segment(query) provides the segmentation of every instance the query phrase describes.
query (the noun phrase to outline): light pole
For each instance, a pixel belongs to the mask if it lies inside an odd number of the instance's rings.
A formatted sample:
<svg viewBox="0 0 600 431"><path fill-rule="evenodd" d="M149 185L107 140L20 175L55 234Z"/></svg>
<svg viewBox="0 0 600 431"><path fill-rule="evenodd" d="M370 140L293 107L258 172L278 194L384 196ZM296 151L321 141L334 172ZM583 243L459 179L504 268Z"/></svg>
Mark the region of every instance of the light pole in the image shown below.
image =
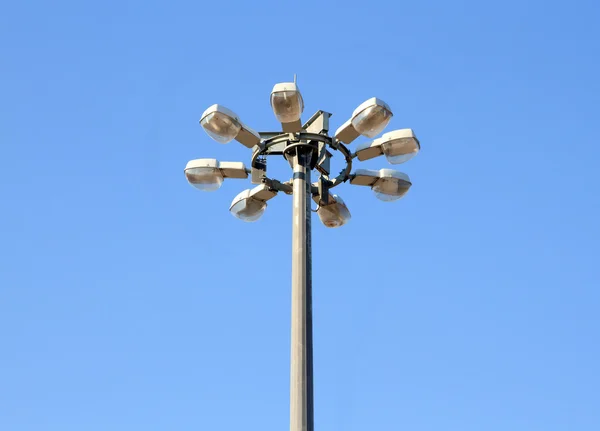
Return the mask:
<svg viewBox="0 0 600 431"><path fill-rule="evenodd" d="M233 215L245 221L257 221L267 208L267 202L280 192L293 195L291 353L290 384L290 431L313 431L313 366L311 248L311 197L316 203L319 217L326 227L340 227L350 220L350 212L341 197L331 193L331 189L348 181L354 185L370 186L377 198L389 202L403 197L412 185L407 174L388 169L374 170L359 169L352 173L353 159L367 160L383 154L391 164L403 163L418 153L421 145L410 128L387 133L375 140L358 146L353 154L346 146L362 135L373 139L386 127L392 116L391 108L380 99L372 98L359 105L349 120L336 130L334 136L329 136L329 113L320 110L302 125L303 100L297 85L293 82L276 84L271 94L271 106L282 127L282 132L256 132L244 124L234 112L220 105L213 105L203 113L200 122L207 133L218 142L225 144L234 139L252 150L251 168L247 169L242 162L219 162L214 159L198 159L190 161L185 168L185 175L190 184L203 191L217 191L225 178L249 178L256 186L235 196L230 208ZM267 156L284 156L292 168L292 179L283 182L267 177ZM339 151L347 165L337 176L330 175L330 158ZM311 174L314 170L317 175L316 181L311 183Z"/></svg>

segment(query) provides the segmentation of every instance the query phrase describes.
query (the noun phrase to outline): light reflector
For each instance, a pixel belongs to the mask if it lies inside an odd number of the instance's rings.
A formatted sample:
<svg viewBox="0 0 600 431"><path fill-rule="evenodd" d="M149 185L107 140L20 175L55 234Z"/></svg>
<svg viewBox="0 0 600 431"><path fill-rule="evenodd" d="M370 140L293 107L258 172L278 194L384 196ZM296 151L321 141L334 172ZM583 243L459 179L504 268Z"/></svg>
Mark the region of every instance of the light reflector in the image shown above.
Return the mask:
<svg viewBox="0 0 600 431"><path fill-rule="evenodd" d="M244 164L241 162L219 162L215 159L196 159L188 162L184 171L186 178L191 185L200 190L205 191L214 191L220 188L223 182L224 178L247 178L248 174Z"/></svg>
<svg viewBox="0 0 600 431"><path fill-rule="evenodd" d="M200 190L205 191L216 191L221 187L224 178L218 167L218 163L216 159L199 159L188 162L184 172L187 180L191 185Z"/></svg>
<svg viewBox="0 0 600 431"><path fill-rule="evenodd" d="M254 188L245 190L240 193L234 198L230 207L230 212L237 218L243 221L250 222L257 221L265 212L267 205L266 201L276 196L277 192L270 189L266 184L261 184Z"/></svg>
<svg viewBox="0 0 600 431"><path fill-rule="evenodd" d="M391 109L385 102L377 98L371 98L360 105L354 112L352 118L352 125L358 133L369 138L373 138L379 134L387 125L393 116Z"/></svg>
<svg viewBox="0 0 600 431"><path fill-rule="evenodd" d="M243 221L248 222L253 222L258 220L264 213L267 207L267 203L256 199L251 197L247 197L239 200L231 206L230 211L235 217Z"/></svg>
<svg viewBox="0 0 600 431"><path fill-rule="evenodd" d="M217 104L215 104L208 108L202 115L200 123L209 136L221 144L225 144L236 138L236 137L242 128L241 122L235 113L227 108Z"/></svg>
<svg viewBox="0 0 600 431"><path fill-rule="evenodd" d="M381 139L381 147L383 153L390 164L401 164L413 158L420 151L420 144L413 132L412 129L402 129L396 131L390 132L383 135Z"/></svg>
<svg viewBox="0 0 600 431"><path fill-rule="evenodd" d="M329 228L335 228L340 227L347 223L351 219L351 215L345 203L341 197L337 195L330 195L328 205L320 206L317 212L322 223Z"/></svg>
<svg viewBox="0 0 600 431"><path fill-rule="evenodd" d="M279 83L274 86L271 95L271 106L276 117L280 123L290 123L300 120L304 108L303 99L296 83Z"/></svg>
<svg viewBox="0 0 600 431"><path fill-rule="evenodd" d="M389 169L374 170L358 169L355 173L351 175L351 184L355 185L370 186L377 198L383 201L393 201L402 198L408 191L412 184L408 176L404 173Z"/></svg>
<svg viewBox="0 0 600 431"><path fill-rule="evenodd" d="M357 158L362 161L371 159L382 154L385 155L389 163L394 164L398 164L406 162L416 155L420 150L420 144L412 129L400 129L385 134L380 138L374 140L357 146L356 153Z"/></svg>

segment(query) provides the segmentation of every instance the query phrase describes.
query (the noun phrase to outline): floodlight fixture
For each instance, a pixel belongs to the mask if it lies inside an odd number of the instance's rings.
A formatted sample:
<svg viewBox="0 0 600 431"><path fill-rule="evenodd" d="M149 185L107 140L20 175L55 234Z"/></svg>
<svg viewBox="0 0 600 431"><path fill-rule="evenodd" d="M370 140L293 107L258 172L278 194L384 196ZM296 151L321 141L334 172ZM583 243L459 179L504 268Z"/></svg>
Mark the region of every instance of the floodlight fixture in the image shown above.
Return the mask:
<svg viewBox="0 0 600 431"><path fill-rule="evenodd" d="M223 182L224 178L238 178L243 179L248 177L247 170L243 162L219 162L215 159L196 159L188 162L184 170L186 178L191 185L200 190L205 191L215 191L219 189Z"/></svg>
<svg viewBox="0 0 600 431"><path fill-rule="evenodd" d="M370 186L377 198L383 201L394 201L403 197L408 191L412 185L411 181L407 174L390 169L373 170L363 169L358 169L351 177L350 182L354 185Z"/></svg>
<svg viewBox="0 0 600 431"><path fill-rule="evenodd" d="M338 128L335 134L336 139L348 144L356 139L360 135L372 138L376 136L387 126L393 115L390 106L380 99L374 97L364 102L355 109L351 119Z"/></svg>
<svg viewBox="0 0 600 431"><path fill-rule="evenodd" d="M358 160L363 161L371 159L384 154L390 164L400 164L405 162L417 155L420 149L420 144L412 129L401 129L386 133L374 141L365 143L357 146L356 153Z"/></svg>
<svg viewBox="0 0 600 431"><path fill-rule="evenodd" d="M318 208L317 213L322 223L329 228L336 228L345 225L351 218L351 214L342 198L339 195L331 194L326 205L320 204ZM313 199L319 203L318 197Z"/></svg>
<svg viewBox="0 0 600 431"><path fill-rule="evenodd" d="M254 188L245 190L238 194L233 200L230 207L230 212L237 218L243 221L252 222L257 221L265 212L267 205L266 201L267 201L277 195L277 191L271 189L265 184L261 184Z"/></svg>
<svg viewBox="0 0 600 431"><path fill-rule="evenodd" d="M200 123L209 136L221 144L225 144L234 139L241 143L248 148L252 148L260 143L261 139L259 134L244 124L234 112L221 105L215 104L208 108L201 116Z"/></svg>
<svg viewBox="0 0 600 431"><path fill-rule="evenodd" d="M285 83L279 83L275 85L272 91L270 100L273 111L277 119L282 125L283 132L290 133L299 132L302 128L301 117L304 107L303 99L296 82L287 82Z"/></svg>

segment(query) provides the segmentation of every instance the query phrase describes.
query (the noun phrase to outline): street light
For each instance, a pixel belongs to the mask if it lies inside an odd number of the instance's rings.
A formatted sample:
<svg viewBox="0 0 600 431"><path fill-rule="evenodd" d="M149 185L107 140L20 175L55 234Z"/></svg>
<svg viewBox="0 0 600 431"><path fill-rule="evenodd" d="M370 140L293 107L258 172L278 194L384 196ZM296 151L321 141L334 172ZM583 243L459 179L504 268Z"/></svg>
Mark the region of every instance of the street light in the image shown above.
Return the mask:
<svg viewBox="0 0 600 431"><path fill-rule="evenodd" d="M271 95L271 106L276 117L281 124L283 132L298 132L302 129L301 117L304 107L303 99L296 83L279 83L274 86Z"/></svg>
<svg viewBox="0 0 600 431"><path fill-rule="evenodd" d="M325 204L320 203L318 197L313 198L319 205L317 213L321 221L326 227L333 228L340 227L346 224L351 218L350 212L345 203L340 196L334 194L329 196L329 201Z"/></svg>
<svg viewBox="0 0 600 431"><path fill-rule="evenodd" d="M332 189L344 183L370 187L378 199L389 202L405 196L412 184L407 174L388 169L374 170L359 169L352 173L352 166L355 159L362 161L384 154L391 164L403 163L418 153L421 145L410 128L384 134L381 138L358 146L354 154L346 146L361 135L373 138L383 131L391 119L392 111L386 103L374 97L359 105L350 119L337 129L333 137L329 136L329 121L331 114L320 110L302 125L301 118L304 106L303 98L295 81L275 85L271 94L271 106L276 117L282 126L282 131L257 133L244 124L234 112L220 105L213 105L203 113L200 123L209 135L218 142L227 143L234 139L252 150L250 170L243 163L219 162L214 159L199 159L190 161L185 170L186 179L196 188L206 191L218 190L225 178L247 178L251 173L251 180L256 186L241 192L233 200L229 210L235 217L250 222L258 220L267 209L267 202L280 192L292 196L292 302L290 392L290 431L314 431L313 414L313 374L311 242L311 197L316 203L318 216L325 227L343 227L351 218L347 205L339 195L331 193ZM283 156L292 168L292 178L283 182L267 176L267 159L272 156ZM336 154L342 155L346 167L336 176L330 173L330 160ZM317 181L311 182L313 171Z"/></svg>
<svg viewBox="0 0 600 431"><path fill-rule="evenodd" d="M350 182L354 185L370 186L377 198L383 201L393 201L402 198L408 191L412 184L407 174L397 171L389 169L374 170L358 169L351 177Z"/></svg>
<svg viewBox="0 0 600 431"><path fill-rule="evenodd" d="M277 193L277 191L272 190L265 184L261 184L254 188L245 190L240 193L234 198L230 207L230 211L233 215L241 220L248 222L253 222L258 220L263 214L266 209L267 205L266 201L274 197Z"/></svg>
<svg viewBox="0 0 600 431"><path fill-rule="evenodd" d="M417 154L420 149L420 144L412 129L401 129L384 134L381 138L357 146L356 153L358 160L365 161L383 154L385 155L389 163L394 164L400 164L409 160Z"/></svg>
<svg viewBox="0 0 600 431"><path fill-rule="evenodd" d="M208 108L201 116L200 123L210 137L221 144L225 144L235 139L247 147L251 148L259 143L261 139L259 134L242 123L239 118L234 112L223 106L216 104Z"/></svg>
<svg viewBox="0 0 600 431"><path fill-rule="evenodd" d="M375 97L364 102L355 109L351 118L339 128L336 131L335 138L340 141L349 144L353 141L360 135L372 138L378 135L387 125L393 115L390 107L383 101Z"/></svg>
<svg viewBox="0 0 600 431"><path fill-rule="evenodd" d="M215 159L197 159L191 161L187 164L184 172L189 183L196 188L203 191L215 191L219 189L223 182L224 178L238 178L243 179L248 177L247 170L242 162L219 162Z"/></svg>

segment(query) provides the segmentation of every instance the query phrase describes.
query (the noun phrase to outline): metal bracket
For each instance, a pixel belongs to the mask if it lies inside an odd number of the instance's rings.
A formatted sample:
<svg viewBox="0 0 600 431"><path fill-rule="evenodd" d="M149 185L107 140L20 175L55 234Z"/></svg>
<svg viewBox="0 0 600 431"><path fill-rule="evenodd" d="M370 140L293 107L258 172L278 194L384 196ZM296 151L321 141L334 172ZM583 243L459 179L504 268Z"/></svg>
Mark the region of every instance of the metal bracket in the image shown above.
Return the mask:
<svg viewBox="0 0 600 431"><path fill-rule="evenodd" d="M325 134L315 133L310 130L296 133L260 132L261 136L268 137L255 147L253 152L251 166L253 170L263 170L265 166L261 165L261 159L269 155L285 155L295 148L304 147L310 147L312 155L310 169L316 169L323 175L328 182L328 190L348 180L352 167L352 154L343 143ZM327 149L328 146L342 154L346 161L346 166L336 178L329 180L331 152ZM312 123L308 122L306 127L315 130L323 127L322 123L317 127L318 117L328 118L329 114L320 110L314 117ZM266 178L266 172L261 176L254 172L253 181ZM319 192L317 183L313 183L311 189L314 195Z"/></svg>
<svg viewBox="0 0 600 431"><path fill-rule="evenodd" d="M264 132L258 132L262 140L267 140L277 136L284 134L284 133L280 131L278 132L273 132L268 131Z"/></svg>
<svg viewBox="0 0 600 431"><path fill-rule="evenodd" d="M259 184L263 183L266 177L267 167L267 160L265 156L259 156L253 164L251 170L251 182L254 184Z"/></svg>
<svg viewBox="0 0 600 431"><path fill-rule="evenodd" d="M320 206L324 206L328 204L329 202L329 188L331 184L328 180L321 176L317 182L318 183L317 188L318 186L319 204Z"/></svg>
<svg viewBox="0 0 600 431"><path fill-rule="evenodd" d="M318 146L318 153L316 165L316 169L323 175L330 175L330 159L332 155L327 149L327 144L319 141Z"/></svg>
<svg viewBox="0 0 600 431"><path fill-rule="evenodd" d="M329 130L329 119L332 114L321 110L318 110L302 127L302 129L310 133L315 133L325 135L327 135Z"/></svg>
<svg viewBox="0 0 600 431"><path fill-rule="evenodd" d="M294 154L290 150L297 150L302 148L311 150L310 169L314 169L317 162L318 151L317 142L311 141L298 141L294 142L292 141L288 141L289 144L286 147L284 151L284 155L290 164L292 164L292 159L289 158Z"/></svg>
<svg viewBox="0 0 600 431"><path fill-rule="evenodd" d="M268 187L279 192L280 191L285 193L289 195L293 194L293 187L292 185L287 183L283 183L277 180L266 178L263 181Z"/></svg>

